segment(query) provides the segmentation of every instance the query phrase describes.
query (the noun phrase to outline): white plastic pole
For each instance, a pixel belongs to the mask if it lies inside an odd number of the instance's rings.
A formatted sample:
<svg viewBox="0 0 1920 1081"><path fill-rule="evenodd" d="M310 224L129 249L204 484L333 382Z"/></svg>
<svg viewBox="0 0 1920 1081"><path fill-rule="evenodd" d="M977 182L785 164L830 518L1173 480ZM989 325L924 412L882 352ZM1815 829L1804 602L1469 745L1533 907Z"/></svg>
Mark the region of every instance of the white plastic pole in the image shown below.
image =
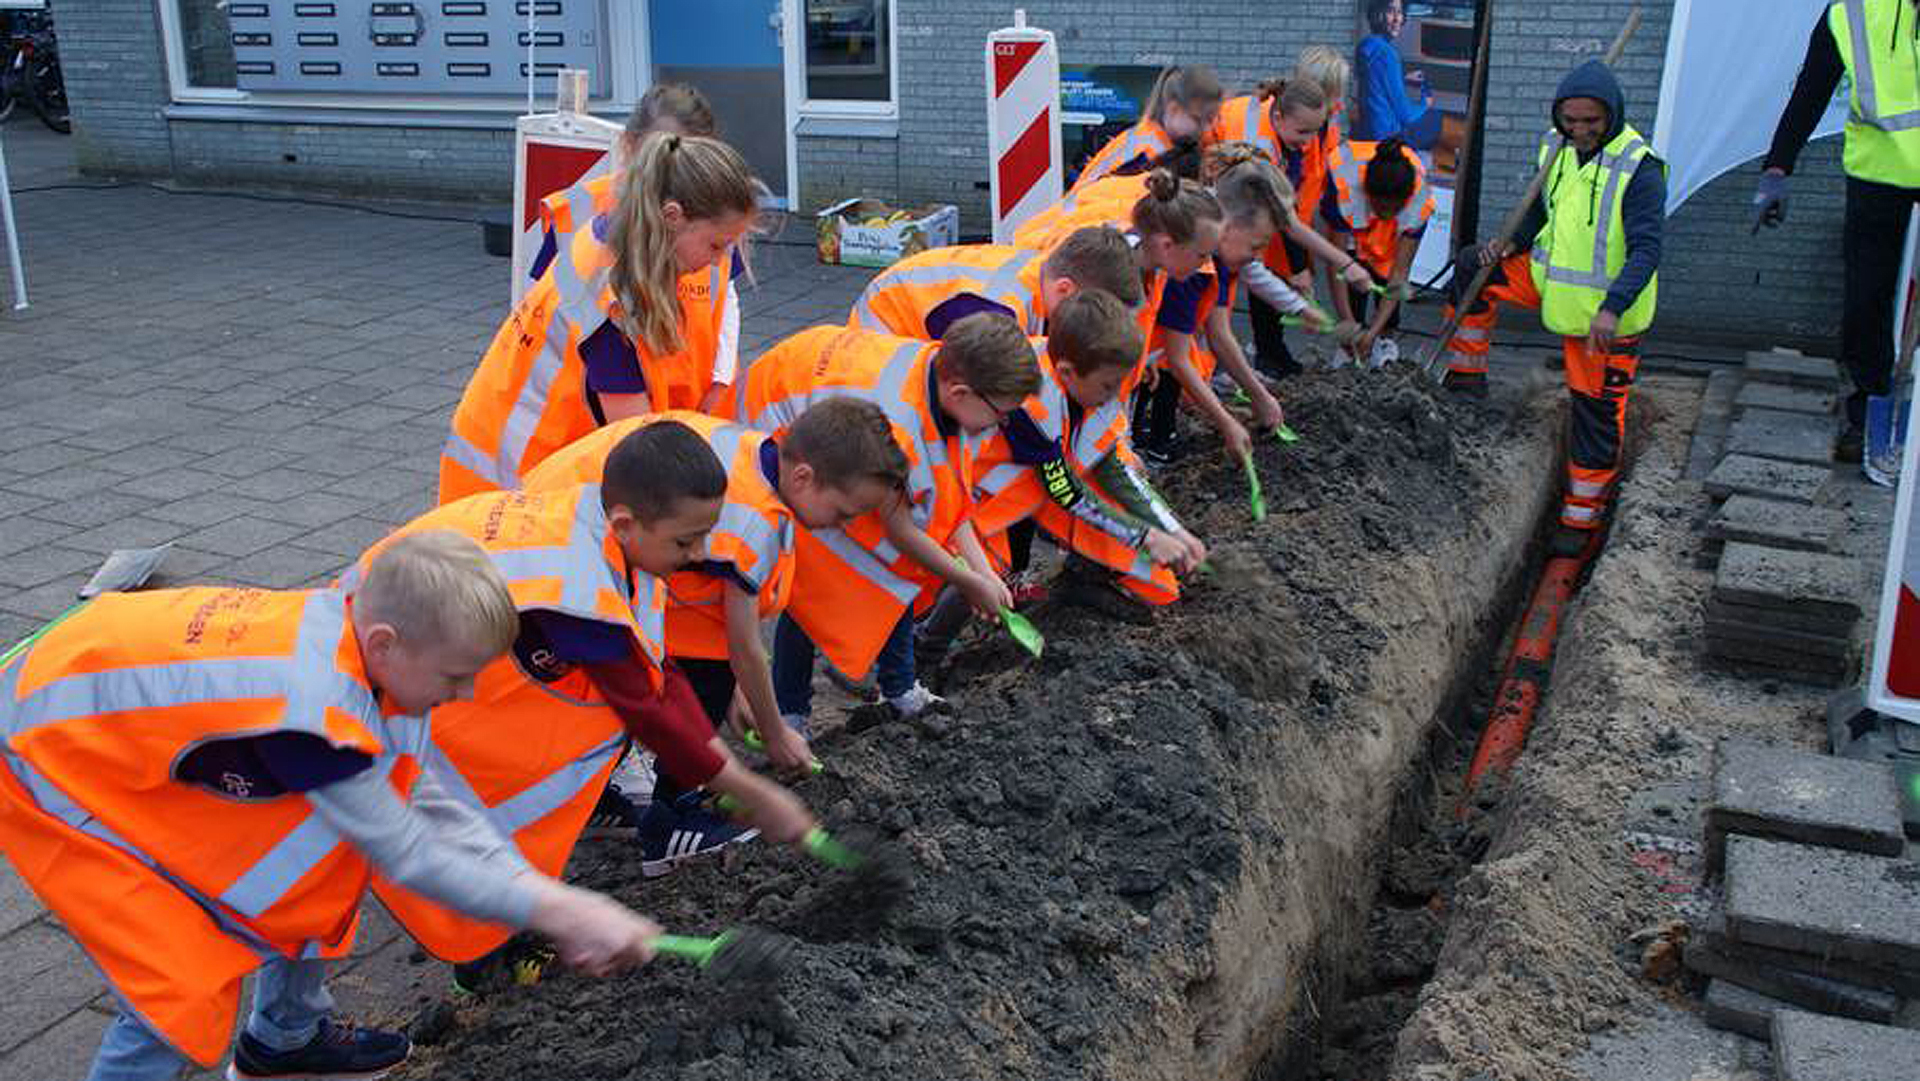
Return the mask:
<svg viewBox="0 0 1920 1081"><path fill-rule="evenodd" d="M990 205L995 243L1009 243L1015 229L1028 218L1060 200L1063 188L1059 58L1053 33L1028 26L1024 9L1015 9L1012 27L996 30L986 38L985 75L988 94L988 134L990 165Z"/></svg>
<svg viewBox="0 0 1920 1081"><path fill-rule="evenodd" d="M19 247L17 223L11 197L11 191L4 150L4 138L0 136L0 223L4 224L7 240L7 250L14 296L14 310L26 310L29 306L24 269Z"/></svg>

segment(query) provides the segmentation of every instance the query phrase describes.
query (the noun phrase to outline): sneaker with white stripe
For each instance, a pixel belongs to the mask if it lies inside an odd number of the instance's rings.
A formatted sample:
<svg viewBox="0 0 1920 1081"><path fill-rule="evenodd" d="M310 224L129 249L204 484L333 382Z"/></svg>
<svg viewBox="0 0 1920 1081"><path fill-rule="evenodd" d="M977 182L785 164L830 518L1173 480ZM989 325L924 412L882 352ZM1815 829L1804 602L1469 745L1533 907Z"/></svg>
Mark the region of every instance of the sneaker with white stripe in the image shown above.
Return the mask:
<svg viewBox="0 0 1920 1081"><path fill-rule="evenodd" d="M717 815L695 802L689 800L670 803L657 801L649 805L641 820L639 835L642 851L641 871L644 877L659 877L671 872L675 864L683 860L718 851L729 844L751 840L758 836L758 829L737 824Z"/></svg>

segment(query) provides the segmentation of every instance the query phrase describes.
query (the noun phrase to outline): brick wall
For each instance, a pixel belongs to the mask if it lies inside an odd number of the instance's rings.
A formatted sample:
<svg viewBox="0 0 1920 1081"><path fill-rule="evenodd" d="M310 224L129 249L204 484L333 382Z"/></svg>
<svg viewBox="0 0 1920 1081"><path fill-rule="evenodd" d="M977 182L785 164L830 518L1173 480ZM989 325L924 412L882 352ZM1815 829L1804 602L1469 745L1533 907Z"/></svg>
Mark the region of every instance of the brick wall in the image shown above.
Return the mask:
<svg viewBox="0 0 1920 1081"><path fill-rule="evenodd" d="M154 0L91 0L62 6L59 25L81 166L93 173L175 176L188 183L295 187L400 196L503 199L510 190L511 135L505 131L164 120L167 93ZM1836 139L1810 147L1794 180L1791 227L1750 238L1748 202L1758 165L1750 163L1702 189L1670 220L1662 283L1660 333L1707 339L1751 338L1756 333L1813 348L1829 348L1837 326L1842 185ZM961 207L965 233L986 233L985 95L981 55L985 33L1011 20L1006 0L897 0L901 99L896 137L799 136L800 206L809 210L853 194L875 194L904 203L949 202ZM1235 91L1278 72L1307 44L1326 41L1348 50L1357 32L1357 0L1322 0L1316 4L1250 5L1241 0L1024 0L1031 22L1056 32L1065 63L1160 63L1175 59L1211 61ZM1495 6L1487 132L1490 159L1481 197L1482 230L1491 230L1526 184L1551 92L1568 68L1603 51L1635 0L1503 0ZM1619 70L1634 123L1651 136L1672 0L1637 0L1646 18Z"/></svg>

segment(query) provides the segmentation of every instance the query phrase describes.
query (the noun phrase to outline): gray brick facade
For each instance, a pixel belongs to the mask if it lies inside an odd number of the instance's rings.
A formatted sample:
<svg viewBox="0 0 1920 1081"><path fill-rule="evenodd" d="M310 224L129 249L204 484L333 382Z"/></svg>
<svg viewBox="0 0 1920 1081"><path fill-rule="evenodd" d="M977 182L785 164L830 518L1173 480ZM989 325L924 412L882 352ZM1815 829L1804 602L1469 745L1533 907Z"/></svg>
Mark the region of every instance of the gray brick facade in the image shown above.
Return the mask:
<svg viewBox="0 0 1920 1081"><path fill-rule="evenodd" d="M169 98L154 0L95 0L61 7L59 26L82 168L91 173L172 177L189 184L262 186L402 197L503 200L511 190L512 135L505 120L490 127L407 127L275 122L260 109L243 119L169 118ZM1749 238L1749 199L1758 164L1750 163L1698 192L1669 222L1658 333L1707 340L1766 336L1816 349L1830 348L1838 317L1842 191L1837 139L1810 146L1794 179L1790 227ZM966 234L986 232L985 94L981 77L983 36L1010 20L1007 0L897 0L900 102L896 135L800 134L798 204L808 210L854 194L872 194L905 204L948 201L961 207ZM1031 23L1054 30L1068 64L1211 61L1235 91L1282 71L1303 46L1321 41L1349 50L1357 30L1356 0L1255 6L1242 0L1024 0ZM1634 1L1510 0L1495 7L1486 138L1490 156L1481 201L1482 230L1491 229L1526 183L1552 89L1570 66L1603 50ZM1646 19L1619 68L1634 123L1651 136L1672 2L1638 0Z"/></svg>

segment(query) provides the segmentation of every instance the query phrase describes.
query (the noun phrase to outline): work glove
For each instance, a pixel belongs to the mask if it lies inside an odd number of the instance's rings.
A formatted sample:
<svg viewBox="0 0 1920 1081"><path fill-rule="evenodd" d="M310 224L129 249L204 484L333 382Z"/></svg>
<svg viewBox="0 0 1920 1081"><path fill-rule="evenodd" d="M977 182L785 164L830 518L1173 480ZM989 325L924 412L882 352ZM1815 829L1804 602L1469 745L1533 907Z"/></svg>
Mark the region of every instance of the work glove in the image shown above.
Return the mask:
<svg viewBox="0 0 1920 1081"><path fill-rule="evenodd" d="M1784 221L1786 212L1787 176L1764 171L1760 178L1752 202L1757 211L1751 234L1756 234L1763 225L1769 228L1776 227Z"/></svg>

